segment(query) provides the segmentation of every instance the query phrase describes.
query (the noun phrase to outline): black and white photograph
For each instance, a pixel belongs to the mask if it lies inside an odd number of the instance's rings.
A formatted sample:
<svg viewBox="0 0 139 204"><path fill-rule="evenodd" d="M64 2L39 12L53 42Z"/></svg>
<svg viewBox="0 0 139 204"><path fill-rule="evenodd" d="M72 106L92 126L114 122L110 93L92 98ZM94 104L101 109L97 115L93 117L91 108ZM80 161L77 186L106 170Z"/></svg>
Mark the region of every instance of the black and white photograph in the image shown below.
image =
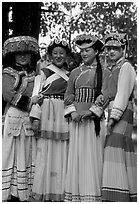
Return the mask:
<svg viewBox="0 0 139 204"><path fill-rule="evenodd" d="M2 121L1 125L2 173L2 197L1 202L137 202L137 6L137 1L128 2L114 1L101 2L97 1L93 2L88 1L84 2L36 1L32 2L2 1L2 36L1 40L2 56L2 70L1 74L2 84Z"/></svg>

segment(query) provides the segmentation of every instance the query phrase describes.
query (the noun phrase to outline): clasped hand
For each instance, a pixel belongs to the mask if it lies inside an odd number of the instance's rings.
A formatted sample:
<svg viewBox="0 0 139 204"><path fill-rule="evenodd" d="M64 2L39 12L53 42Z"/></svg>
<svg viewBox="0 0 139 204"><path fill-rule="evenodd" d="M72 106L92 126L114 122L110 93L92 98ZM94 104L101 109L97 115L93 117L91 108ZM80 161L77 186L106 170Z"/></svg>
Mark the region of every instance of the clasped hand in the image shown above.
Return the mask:
<svg viewBox="0 0 139 204"><path fill-rule="evenodd" d="M83 114L80 114L77 112L76 111L71 113L71 117L73 121L78 122L83 122L83 120L89 118L91 115L92 117L92 112L88 110L83 112L81 113Z"/></svg>
<svg viewBox="0 0 139 204"><path fill-rule="evenodd" d="M102 106L104 101L103 95L101 93L97 98L95 102L95 105Z"/></svg>
<svg viewBox="0 0 139 204"><path fill-rule="evenodd" d="M34 132L35 135L38 135L40 122L39 120L33 120L32 124L32 128Z"/></svg>

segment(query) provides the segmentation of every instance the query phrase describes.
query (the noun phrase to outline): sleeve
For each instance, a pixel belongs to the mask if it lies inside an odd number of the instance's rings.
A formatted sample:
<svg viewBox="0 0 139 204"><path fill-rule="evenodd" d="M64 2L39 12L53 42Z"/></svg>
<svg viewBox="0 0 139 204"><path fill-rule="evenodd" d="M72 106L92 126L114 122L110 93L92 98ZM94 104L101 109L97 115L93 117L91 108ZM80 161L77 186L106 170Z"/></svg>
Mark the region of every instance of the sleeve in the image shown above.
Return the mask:
<svg viewBox="0 0 139 204"><path fill-rule="evenodd" d="M133 91L135 83L136 78L136 74L134 69L131 65L131 64L127 62L123 64L120 71L118 80L117 91L113 106L111 113L110 118L112 118L118 121L122 115L126 108L128 103L129 99L130 96Z"/></svg>
<svg viewBox="0 0 139 204"><path fill-rule="evenodd" d="M73 103L69 105L65 103L67 102L65 102L67 97L69 97L74 98L75 94L74 80L75 76L75 71L73 70L70 75L69 78L68 85L64 96L64 100L65 108L64 115L65 117L69 116L72 112L76 111L76 109L74 103Z"/></svg>
<svg viewBox="0 0 139 204"><path fill-rule="evenodd" d="M43 71L41 71L41 74L36 76L35 78L34 87L33 91L32 96L38 95L41 90L43 86L43 82L45 81L45 73L44 75ZM39 104L33 104L31 108L30 115L30 117L38 119L42 118L41 117L41 108Z"/></svg>
<svg viewBox="0 0 139 204"><path fill-rule="evenodd" d="M12 100L16 94L16 91L14 89L14 85L15 81L14 77L8 74L3 73L2 78L2 91L3 97L5 101L11 103Z"/></svg>
<svg viewBox="0 0 139 204"><path fill-rule="evenodd" d="M2 91L4 100L14 106L20 109L21 110L26 111L28 108L30 101L30 97L28 96L23 95L19 94L16 90L15 92L14 86L15 80L14 76L6 73L3 73L2 80Z"/></svg>
<svg viewBox="0 0 139 204"><path fill-rule="evenodd" d="M108 76L108 71L105 69L103 72L103 76L102 87L101 94L103 97L104 102L102 106L96 105L95 103L91 106L89 110L98 117L101 117L103 114L105 109L108 105L109 101L108 91L107 84L108 78L107 80Z"/></svg>

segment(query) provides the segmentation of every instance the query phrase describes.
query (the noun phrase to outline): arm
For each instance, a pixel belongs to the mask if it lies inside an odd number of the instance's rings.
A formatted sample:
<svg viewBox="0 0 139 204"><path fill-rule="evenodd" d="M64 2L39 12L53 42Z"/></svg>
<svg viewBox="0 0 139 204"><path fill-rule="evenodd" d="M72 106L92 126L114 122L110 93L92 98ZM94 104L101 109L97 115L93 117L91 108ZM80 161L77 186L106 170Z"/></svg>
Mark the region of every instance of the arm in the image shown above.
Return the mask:
<svg viewBox="0 0 139 204"><path fill-rule="evenodd" d="M70 75L68 83L67 89L64 96L65 113L65 117L70 115L71 113L76 111L76 109L74 103L73 104L75 94L74 81L75 74L74 70L73 70Z"/></svg>
<svg viewBox="0 0 139 204"><path fill-rule="evenodd" d="M103 72L102 90L101 92L102 92L97 98L94 104L91 106L89 110L95 115L98 117L100 117L104 114L103 113L109 102L109 98L107 85L109 74L109 72L106 68Z"/></svg>
<svg viewBox="0 0 139 204"><path fill-rule="evenodd" d="M30 97L26 95L19 94L17 90L16 92L14 85L16 80L14 74L3 73L2 80L2 89L4 100L10 104L18 108L23 111L27 111L29 107L30 101Z"/></svg>
<svg viewBox="0 0 139 204"><path fill-rule="evenodd" d="M32 104L31 104L32 106L31 107L30 116L31 118L39 120L41 116L41 108L39 104L38 105L38 101L42 98L40 98L39 93L41 91L43 84L43 83L45 79L45 76L42 71L41 74L36 76L35 78L34 87L31 99Z"/></svg>
<svg viewBox="0 0 139 204"><path fill-rule="evenodd" d="M136 74L134 69L131 65L131 64L127 62L123 64L120 71L118 80L117 91L113 106L110 117L111 118L117 121L120 119L127 106L129 99L130 96L133 90L135 84Z"/></svg>

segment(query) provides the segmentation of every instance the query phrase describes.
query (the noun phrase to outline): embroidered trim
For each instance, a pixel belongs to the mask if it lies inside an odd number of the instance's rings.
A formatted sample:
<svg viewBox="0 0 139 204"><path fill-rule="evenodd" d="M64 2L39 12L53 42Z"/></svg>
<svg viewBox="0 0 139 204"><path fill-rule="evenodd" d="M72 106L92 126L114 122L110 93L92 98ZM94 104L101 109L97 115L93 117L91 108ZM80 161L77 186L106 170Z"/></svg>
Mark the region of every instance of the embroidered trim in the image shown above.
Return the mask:
<svg viewBox="0 0 139 204"><path fill-rule="evenodd" d="M119 120L121 117L123 113L123 111L117 108L113 107L113 108L111 112L110 118L114 118L115 120Z"/></svg>

